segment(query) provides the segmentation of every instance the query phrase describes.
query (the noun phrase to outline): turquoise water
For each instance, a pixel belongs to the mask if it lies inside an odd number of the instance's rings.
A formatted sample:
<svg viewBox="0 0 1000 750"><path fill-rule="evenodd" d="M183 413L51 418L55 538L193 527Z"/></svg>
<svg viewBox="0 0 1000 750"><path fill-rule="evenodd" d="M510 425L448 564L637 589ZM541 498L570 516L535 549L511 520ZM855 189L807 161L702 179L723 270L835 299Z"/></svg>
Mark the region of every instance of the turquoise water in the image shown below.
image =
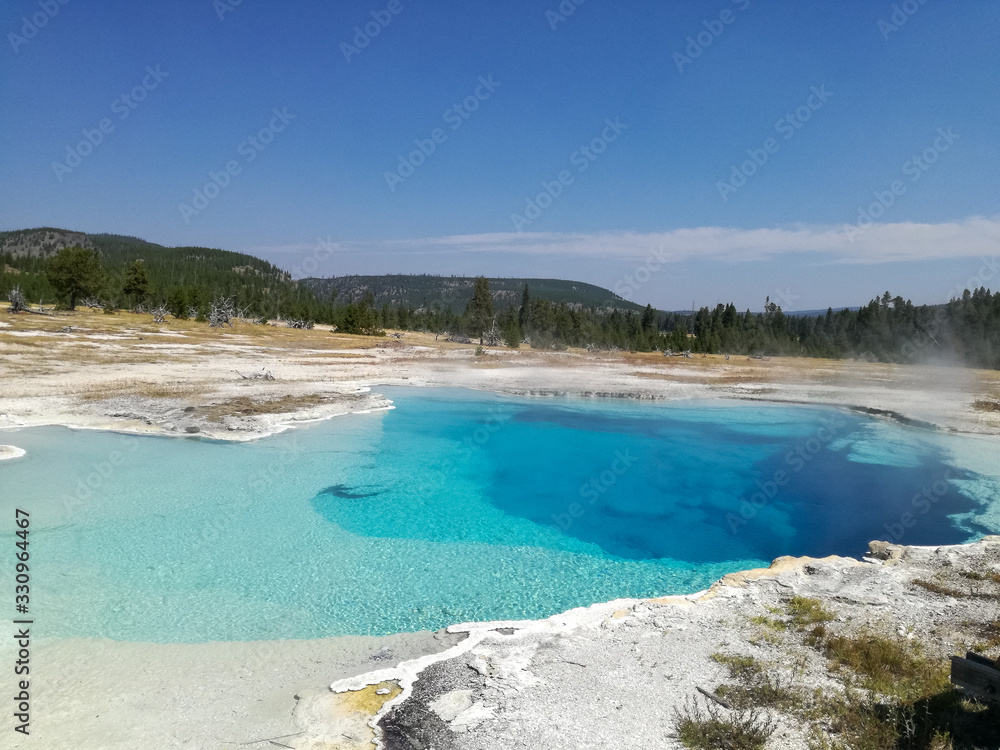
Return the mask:
<svg viewBox="0 0 1000 750"><path fill-rule="evenodd" d="M299 638L433 629L460 621L539 617L601 600L697 591L727 572L766 564L777 555L862 554L871 538L895 538L906 544L957 543L1000 530L996 443L927 432L833 409L722 402L638 403L510 398L462 390L383 388L398 408L307 425L254 443L232 444L196 439L144 438L50 427L0 433L0 440L27 449L26 458L0 463L0 542L12 548L14 506L31 512L32 608L38 636L86 636L158 642Z"/></svg>

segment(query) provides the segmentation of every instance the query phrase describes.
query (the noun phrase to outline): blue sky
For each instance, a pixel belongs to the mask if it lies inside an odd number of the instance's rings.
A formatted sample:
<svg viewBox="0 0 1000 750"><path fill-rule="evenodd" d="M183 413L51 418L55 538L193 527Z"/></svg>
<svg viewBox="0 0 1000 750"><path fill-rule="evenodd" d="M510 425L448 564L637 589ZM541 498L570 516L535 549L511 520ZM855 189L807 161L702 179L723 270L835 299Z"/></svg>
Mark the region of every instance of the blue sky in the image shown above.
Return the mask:
<svg viewBox="0 0 1000 750"><path fill-rule="evenodd" d="M151 3L15 0L0 8L0 228L48 226L136 235L167 245L194 244L253 252L301 274L417 272L564 277L597 283L668 310L729 300L757 310L769 294L790 310L862 303L888 289L922 302L940 302L976 274L988 283L1000 240L1000 54L1000 4L988 1L844 2L820 4L734 0L654 4L622 0L478 2L302 2L203 0ZM356 28L367 25L378 35L355 47ZM78 148L87 131L97 146Z"/></svg>

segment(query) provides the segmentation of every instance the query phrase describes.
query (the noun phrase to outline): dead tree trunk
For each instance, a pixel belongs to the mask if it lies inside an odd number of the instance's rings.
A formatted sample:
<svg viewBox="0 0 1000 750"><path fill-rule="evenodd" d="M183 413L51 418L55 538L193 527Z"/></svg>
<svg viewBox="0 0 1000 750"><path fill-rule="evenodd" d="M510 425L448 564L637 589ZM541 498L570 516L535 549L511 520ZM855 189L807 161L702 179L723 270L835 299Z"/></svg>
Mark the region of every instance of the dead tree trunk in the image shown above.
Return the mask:
<svg viewBox="0 0 1000 750"><path fill-rule="evenodd" d="M26 311L28 310L24 297L19 286L16 286L8 292L8 297L10 304L7 312L14 314Z"/></svg>
<svg viewBox="0 0 1000 750"><path fill-rule="evenodd" d="M481 344L488 346L500 346L502 343L502 338L499 330L497 326L496 316L494 316L490 329L484 333L481 339Z"/></svg>
<svg viewBox="0 0 1000 750"><path fill-rule="evenodd" d="M50 315L50 313L45 312L43 308L38 311L32 310L25 300L25 299L18 285L9 292L8 297L10 304L8 311L10 313L26 313L38 315Z"/></svg>
<svg viewBox="0 0 1000 750"><path fill-rule="evenodd" d="M242 373L237 370L234 370L243 380L255 380L259 379L271 381L276 379L271 371L261 368L263 369L259 372L252 373L248 375Z"/></svg>
<svg viewBox="0 0 1000 750"><path fill-rule="evenodd" d="M231 320L235 315L234 301L230 298L222 298L211 303L210 311L208 316L208 320L210 327L222 327L227 325L231 328L233 327Z"/></svg>

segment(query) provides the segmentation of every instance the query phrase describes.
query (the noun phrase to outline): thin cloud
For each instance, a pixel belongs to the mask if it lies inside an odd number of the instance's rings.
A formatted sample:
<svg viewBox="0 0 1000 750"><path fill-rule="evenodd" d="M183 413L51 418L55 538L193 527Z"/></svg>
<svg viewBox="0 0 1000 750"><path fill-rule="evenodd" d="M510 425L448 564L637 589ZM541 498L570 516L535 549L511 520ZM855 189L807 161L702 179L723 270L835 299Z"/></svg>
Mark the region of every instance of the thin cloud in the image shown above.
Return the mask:
<svg viewBox="0 0 1000 750"><path fill-rule="evenodd" d="M423 255L493 253L634 261L642 261L653 255L663 263L699 259L727 262L760 262L791 254L817 254L830 263L864 264L922 261L992 256L1000 252L1000 217L995 217L971 217L958 221L935 224L917 223L876 224L864 229L853 226L797 226L773 228L741 229L717 227L684 228L659 233L612 232L596 233L497 233L365 242L336 242L337 253L371 255ZM315 243L254 248L267 253L307 253L319 244Z"/></svg>

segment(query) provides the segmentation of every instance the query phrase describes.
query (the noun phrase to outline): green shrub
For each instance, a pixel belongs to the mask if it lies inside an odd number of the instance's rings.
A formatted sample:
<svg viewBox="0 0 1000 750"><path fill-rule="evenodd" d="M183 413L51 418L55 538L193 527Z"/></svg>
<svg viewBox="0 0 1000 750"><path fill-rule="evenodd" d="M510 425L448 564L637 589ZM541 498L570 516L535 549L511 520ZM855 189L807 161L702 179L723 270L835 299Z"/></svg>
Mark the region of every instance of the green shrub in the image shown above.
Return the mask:
<svg viewBox="0 0 1000 750"><path fill-rule="evenodd" d="M694 750L763 750L776 727L774 720L765 713L756 709L744 710L726 710L712 703L703 706L696 700L689 700L684 707L674 711L675 736L685 747Z"/></svg>
<svg viewBox="0 0 1000 750"><path fill-rule="evenodd" d="M717 653L710 656L713 660L727 667L730 679L736 683L717 686L716 692L732 704L735 709L742 710L765 707L792 709L799 707L802 703L803 697L801 692L769 672L764 664L750 656L726 655Z"/></svg>
<svg viewBox="0 0 1000 750"><path fill-rule="evenodd" d="M793 623L801 627L822 623L829 622L835 619L835 614L825 609L819 599L795 596L789 601L787 609Z"/></svg>

